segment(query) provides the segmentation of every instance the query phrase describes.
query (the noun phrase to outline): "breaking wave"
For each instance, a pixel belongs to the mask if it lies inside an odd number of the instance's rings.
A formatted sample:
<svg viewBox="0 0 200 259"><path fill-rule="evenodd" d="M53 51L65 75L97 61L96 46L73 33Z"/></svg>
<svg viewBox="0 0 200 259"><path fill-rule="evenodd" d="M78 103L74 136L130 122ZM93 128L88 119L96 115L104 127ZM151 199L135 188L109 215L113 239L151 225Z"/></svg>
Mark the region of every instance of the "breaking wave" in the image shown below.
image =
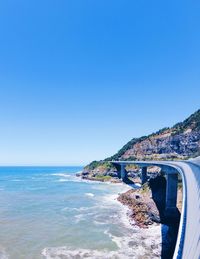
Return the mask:
<svg viewBox="0 0 200 259"><path fill-rule="evenodd" d="M127 259L133 259L146 258L144 259L160 258L161 249L160 231L160 226L153 226L148 229L142 230L129 236L122 237L118 237L112 234L107 229L105 232L106 236L107 234L117 246L119 250L112 251L104 250L80 249L82 248L73 250L72 248L66 246L60 247L51 247L43 249L42 254L46 259L80 259L84 258L91 259L122 259L120 258Z"/></svg>
<svg viewBox="0 0 200 259"><path fill-rule="evenodd" d="M79 183L84 182L82 183L94 184L98 182L95 182L84 179L80 178L82 177L78 177L74 174L60 173L53 173L55 174L51 174L51 176L61 177L63 178L59 178L59 179L55 181L60 182L75 182ZM78 171L77 173L79 173Z"/></svg>
<svg viewBox="0 0 200 259"><path fill-rule="evenodd" d="M116 200L117 196L116 194L102 195L101 198L94 196L97 202L96 206L90 207L71 208L67 207L62 210L73 210L80 213L75 215L74 220L77 223L85 224L83 222L91 217L91 224L98 225L105 229L103 233L115 244L116 248L115 250L107 250L83 249L81 246L74 249L68 246L56 247L47 247L42 250L42 254L45 259L80 259L84 258L91 259L133 259L146 258L144 259L160 258L161 250L161 227L158 225L154 225L146 229L142 229L132 226L127 215L131 211ZM115 232L110 224L116 224L116 226L121 225L124 234ZM116 209L116 213L110 214L107 213L113 205ZM92 193L85 193L88 197L93 197ZM104 209L104 213L98 213Z"/></svg>
<svg viewBox="0 0 200 259"><path fill-rule="evenodd" d="M94 194L92 193L85 193L85 196L92 197L94 197Z"/></svg>
<svg viewBox="0 0 200 259"><path fill-rule="evenodd" d="M72 176L72 175L65 173L53 173L55 174L50 174L54 176L67 177L67 178Z"/></svg>

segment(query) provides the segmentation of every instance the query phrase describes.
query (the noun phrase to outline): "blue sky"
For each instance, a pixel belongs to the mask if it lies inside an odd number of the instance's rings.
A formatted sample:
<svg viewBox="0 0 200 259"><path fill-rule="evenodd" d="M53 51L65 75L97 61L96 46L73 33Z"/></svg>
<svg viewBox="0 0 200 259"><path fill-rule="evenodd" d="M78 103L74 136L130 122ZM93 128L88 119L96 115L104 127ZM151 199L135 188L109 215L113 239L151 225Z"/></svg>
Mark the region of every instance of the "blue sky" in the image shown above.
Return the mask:
<svg viewBox="0 0 200 259"><path fill-rule="evenodd" d="M123 145L132 138L151 133L165 126L170 126L184 119L200 107L200 16L200 1L163 1L157 0L151 1L143 0L139 1L99 0L28 0L5 0L0 2L0 165L32 165L85 164L94 159L102 159L115 153Z"/></svg>

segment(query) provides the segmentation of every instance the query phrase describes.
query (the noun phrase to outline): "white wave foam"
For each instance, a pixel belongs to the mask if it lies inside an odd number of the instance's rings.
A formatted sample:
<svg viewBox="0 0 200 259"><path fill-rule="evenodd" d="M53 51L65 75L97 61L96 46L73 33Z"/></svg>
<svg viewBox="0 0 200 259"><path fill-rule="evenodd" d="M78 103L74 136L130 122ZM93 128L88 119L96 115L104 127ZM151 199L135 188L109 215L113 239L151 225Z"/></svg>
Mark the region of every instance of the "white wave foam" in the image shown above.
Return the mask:
<svg viewBox="0 0 200 259"><path fill-rule="evenodd" d="M155 258L160 258L161 247L160 242L161 244L160 233L160 226L152 226L148 229L138 229L137 233L130 232L129 236L118 237L112 234L111 234L109 230L104 231L105 234L108 235L117 246L118 250L114 251L102 250L78 249L74 250L67 246L63 247L59 247L43 248L42 255L47 259L75 259L79 258L98 259L133 259L144 258L148 259Z"/></svg>
<svg viewBox="0 0 200 259"><path fill-rule="evenodd" d="M62 177L64 177L56 181L61 182L71 182L84 183L93 184L97 183L95 181L91 181L83 179L80 177L76 177L78 176L71 174L73 175L66 174L62 174L58 173L60 174L53 174L51 175Z"/></svg>
<svg viewBox="0 0 200 259"><path fill-rule="evenodd" d="M83 259L81 258L96 259L120 259L120 257L115 254L117 253L113 252L103 252L95 250L83 249L75 250L71 250L66 247L61 247L59 248L46 248L42 251L42 255L47 259Z"/></svg>
<svg viewBox="0 0 200 259"><path fill-rule="evenodd" d="M121 242L121 238L118 238L110 233L108 229L104 231L104 234L108 235L112 241L116 244L118 248L121 248L122 246Z"/></svg>
<svg viewBox="0 0 200 259"><path fill-rule="evenodd" d="M79 214L75 216L75 223L79 223L80 221L84 221L85 220L85 216L87 215L84 214Z"/></svg>
<svg viewBox="0 0 200 259"><path fill-rule="evenodd" d="M72 176L72 175L64 173L56 173L51 175L55 176L66 177L67 177L67 178Z"/></svg>
<svg viewBox="0 0 200 259"><path fill-rule="evenodd" d="M92 197L94 197L94 194L92 193L85 193L85 196Z"/></svg>
<svg viewBox="0 0 200 259"><path fill-rule="evenodd" d="M147 229L141 229L137 227L132 228L128 215L131 212L128 208L120 203L117 199L118 196L115 191L115 187L120 193L128 190L131 188L121 184L110 184L106 186L111 192L115 192L115 194L108 194L101 196L90 193L85 193L86 196L93 197L96 202L95 206L91 207L70 208L66 207L62 210L74 210L78 212L84 212L75 216L75 222L78 223L84 220L88 220L88 216L92 215L93 223L96 225L107 225L107 229L103 233L108 236L119 249L116 251L104 251L85 249L81 249L81 247L75 250L69 247L52 247L43 249L42 254L47 259L75 259L79 258L98 259L117 259L144 258L148 259L160 257L161 247L161 227L154 225ZM106 183L100 183L84 180L78 177L70 175L72 176L67 181L87 182L94 185L91 189L100 189L104 190ZM122 225L120 226L126 230L119 236L112 233L109 227L111 223ZM105 214L112 209L113 214L105 216ZM96 211L95 207L100 209ZM101 207L103 212L101 215Z"/></svg>
<svg viewBox="0 0 200 259"><path fill-rule="evenodd" d="M112 204L115 203L115 204L119 202L117 200L118 194L111 194L107 195L109 194L102 196L100 197L102 201L103 202L108 204Z"/></svg>
<svg viewBox="0 0 200 259"><path fill-rule="evenodd" d="M108 223L106 222L99 221L97 220L93 220L93 223L96 225L106 225Z"/></svg>
<svg viewBox="0 0 200 259"><path fill-rule="evenodd" d="M93 207L83 207L75 208L71 207L73 208L69 207L66 207L60 210L63 211L78 211L76 212L84 211L93 210L97 207L95 206L91 206Z"/></svg>
<svg viewBox="0 0 200 259"><path fill-rule="evenodd" d="M87 212L89 213L85 213L79 214L74 216L75 220L75 223L79 223L81 221L88 221L88 217L92 217L91 216L93 217L95 213L96 212Z"/></svg>
<svg viewBox="0 0 200 259"><path fill-rule="evenodd" d="M69 180L67 179L62 179L62 178L57 181L59 182L69 182Z"/></svg>

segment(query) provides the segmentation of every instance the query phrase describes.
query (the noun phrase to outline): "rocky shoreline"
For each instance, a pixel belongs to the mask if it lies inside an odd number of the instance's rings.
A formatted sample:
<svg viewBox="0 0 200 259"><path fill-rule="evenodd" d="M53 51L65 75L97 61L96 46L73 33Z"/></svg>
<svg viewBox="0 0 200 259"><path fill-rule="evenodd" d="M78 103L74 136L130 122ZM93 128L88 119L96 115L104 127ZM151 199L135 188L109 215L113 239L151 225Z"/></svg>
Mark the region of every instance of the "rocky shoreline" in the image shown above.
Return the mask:
<svg viewBox="0 0 200 259"><path fill-rule="evenodd" d="M161 172L155 172L149 174L149 179L147 183L141 186L141 185L134 184L130 185L133 188L123 193L119 194L117 198L118 201L129 209L127 213L127 216L131 225L139 227L141 231L148 229L148 231L154 228L159 228L161 232L162 241L161 242L161 259L168 259L173 257L179 226L181 209L182 205L182 188L180 184L178 191L178 195L177 208L176 212L173 217L168 217L165 210L166 202L165 198L166 194L166 179ZM131 183L141 182L138 176L131 178ZM91 174L85 174L87 175L78 174L84 179L91 180L90 178ZM106 178L104 176L101 182L109 181L113 183L111 179L115 179L117 177L110 177L110 179ZM98 181L98 177L92 174L92 181ZM116 182L122 182L118 178Z"/></svg>
<svg viewBox="0 0 200 259"><path fill-rule="evenodd" d="M135 186L133 184L132 188L124 193L119 193L117 200L125 206L129 207L129 211L128 215L131 225L137 226L141 228L147 228L152 225L160 223L160 219L158 210L152 198L151 191L147 183L140 188L141 181L139 177L135 176L133 179ZM116 183L122 183L122 181L114 175L115 176L111 176L105 175L107 176L89 174L83 171L82 173L78 173L76 177L80 177L84 180L92 181L107 182L115 184Z"/></svg>
<svg viewBox="0 0 200 259"><path fill-rule="evenodd" d="M133 185L132 188L124 193L120 193L117 199L118 201L129 208L129 212L127 216L128 216L132 225L135 225L141 228L147 228L153 224L157 225L162 223L162 219L160 217L160 211L158 210L158 206L152 196L152 190L149 186L153 183L155 185L159 184L160 178L164 178L156 171L153 172L154 177L150 177L150 182L148 182L144 185L140 187L141 181L138 175L132 178L133 182L137 185ZM114 183L122 183L122 181L116 177L116 175L112 176L104 175L99 175L89 174L83 171L83 172L76 175L84 180L104 182ZM178 196L177 205L179 212L181 212L182 202L182 191L180 187L178 191ZM155 189L159 188L162 192L162 189L159 186ZM155 194L159 197L160 195ZM161 206L162 208L162 203Z"/></svg>
<svg viewBox="0 0 200 259"><path fill-rule="evenodd" d="M147 228L155 223L160 223L160 219L158 210L155 204L151 198L151 192L148 186L146 185L139 189L132 189L127 191L127 192L120 194L119 195L117 200L129 208L130 212L128 216L129 216L132 225L136 225L140 227L141 228Z"/></svg>

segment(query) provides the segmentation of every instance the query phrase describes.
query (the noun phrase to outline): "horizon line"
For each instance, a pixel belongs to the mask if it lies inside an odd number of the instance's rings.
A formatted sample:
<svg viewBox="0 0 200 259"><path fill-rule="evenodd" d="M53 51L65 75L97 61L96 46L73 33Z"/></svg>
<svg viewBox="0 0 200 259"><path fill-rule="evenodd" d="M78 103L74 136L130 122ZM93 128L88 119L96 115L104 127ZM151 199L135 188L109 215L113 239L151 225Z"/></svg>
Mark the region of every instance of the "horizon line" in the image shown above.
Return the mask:
<svg viewBox="0 0 200 259"><path fill-rule="evenodd" d="M32 164L34 165L28 164L15 164L17 165L9 164L11 165L7 164L3 165L0 164L0 167L68 167L66 166L71 167L83 167L86 165L79 165L81 164L76 165L68 164L69 165L64 164L66 165L59 164L55 165L57 164L52 165L54 164L50 165L46 164L47 165L43 164L44 165L36 164Z"/></svg>

